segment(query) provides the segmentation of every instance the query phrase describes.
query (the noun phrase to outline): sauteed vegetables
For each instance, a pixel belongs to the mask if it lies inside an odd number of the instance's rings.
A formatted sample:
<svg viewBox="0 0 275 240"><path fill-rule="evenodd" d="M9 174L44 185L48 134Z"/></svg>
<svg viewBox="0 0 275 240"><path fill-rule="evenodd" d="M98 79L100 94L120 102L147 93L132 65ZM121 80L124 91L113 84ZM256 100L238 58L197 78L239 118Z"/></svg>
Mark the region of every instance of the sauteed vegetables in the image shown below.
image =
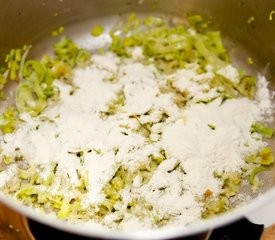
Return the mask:
<svg viewBox="0 0 275 240"><path fill-rule="evenodd" d="M231 63L230 57L222 41L220 32L207 30L210 22L197 15L190 17L188 25L178 24L169 19L154 16L143 19L132 13L125 24L118 24L109 32L110 42L106 42L106 48L91 52L80 47L67 36L54 45L52 55L44 55L41 60L27 58L31 47L25 46L21 49L12 49L6 58L6 67L1 68L0 77L1 98L5 98L5 85L12 80L18 82L14 95L14 102L1 112L0 127L3 133L0 139L1 158L0 171L0 191L17 199L24 204L35 208L45 214L53 214L58 218L80 224L96 225L113 229L147 229L179 225L193 224L204 219L230 210L243 200L238 195L244 185L250 184L253 191L259 191L261 186L258 173L269 169L273 164L273 154L265 139L273 136L273 129L268 127L272 113L272 96L264 76L251 76ZM107 34L102 26L96 25L91 31L91 38L100 37ZM64 27L54 36L64 33Z"/></svg>

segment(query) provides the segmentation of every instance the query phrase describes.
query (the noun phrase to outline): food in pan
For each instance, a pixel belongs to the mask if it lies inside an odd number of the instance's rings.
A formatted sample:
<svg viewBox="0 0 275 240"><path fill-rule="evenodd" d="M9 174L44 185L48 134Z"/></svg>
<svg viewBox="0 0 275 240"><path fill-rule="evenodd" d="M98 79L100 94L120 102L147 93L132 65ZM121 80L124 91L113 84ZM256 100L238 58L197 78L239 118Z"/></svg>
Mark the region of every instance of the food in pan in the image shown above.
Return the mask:
<svg viewBox="0 0 275 240"><path fill-rule="evenodd" d="M222 41L220 32L207 30L209 22L197 15L189 17L189 23L184 25L159 17L150 17L143 19L132 13L126 23L115 27L108 34L110 41L105 48L92 52L80 47L67 36L55 44L52 53L37 60L28 58L30 47L26 46L21 49L14 49L6 56L6 67L1 69L1 97L13 99L3 110L0 120L0 127L3 133L0 139L1 158L0 179L1 192L42 213L53 215L60 219L78 224L96 225L118 230L137 229L151 229L178 225L185 226L228 211L248 199L239 190L250 184L253 191L258 191L262 185L257 173L268 169L273 163L273 153L265 140L273 136L273 129L268 127L272 119L272 95L264 75L252 76L232 63ZM18 84L11 97L4 94L4 86L13 80ZM91 38L102 37L107 32L98 24L91 32Z"/></svg>

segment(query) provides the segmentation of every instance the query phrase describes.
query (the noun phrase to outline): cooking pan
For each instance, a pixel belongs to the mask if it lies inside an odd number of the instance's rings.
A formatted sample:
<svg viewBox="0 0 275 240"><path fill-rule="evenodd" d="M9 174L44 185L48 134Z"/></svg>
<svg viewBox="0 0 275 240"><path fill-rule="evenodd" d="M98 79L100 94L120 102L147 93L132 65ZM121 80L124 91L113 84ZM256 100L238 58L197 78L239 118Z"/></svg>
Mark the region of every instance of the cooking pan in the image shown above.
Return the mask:
<svg viewBox="0 0 275 240"><path fill-rule="evenodd" d="M91 27L97 24L104 25L107 30L117 22L122 20L125 14L135 12L141 15L165 15L172 16L178 19L184 19L193 14L199 14L212 21L211 28L220 30L226 46L234 62L240 67L252 74L263 73L270 82L270 87L274 89L275 77L275 16L272 11L275 10L275 0L269 0L183 0L89 0L9 0L0 0L1 11L0 18L0 62L3 63L5 54L12 48L20 47L25 44L29 44L33 46L30 57L39 57L49 51L53 43L58 41L58 37L51 37L51 31L61 26L65 27L67 35L71 36L80 46L93 50L101 47L103 39L108 41L108 37L103 35L100 39L91 38L89 34ZM225 214L190 226L148 231L128 232L110 232L94 228L84 228L56 220L48 216L40 214L34 210L20 205L6 196L0 195L0 201L5 204L28 217L57 229L90 237L95 237L125 239L163 239L177 237L183 237L204 232L235 221L241 218L246 217L255 223L264 224L268 226L275 223L275 167L260 175L265 184L259 195L248 193L253 198L243 206L234 211ZM246 61L248 57L253 59L253 65L248 65ZM275 141L271 139L270 145L275 153Z"/></svg>

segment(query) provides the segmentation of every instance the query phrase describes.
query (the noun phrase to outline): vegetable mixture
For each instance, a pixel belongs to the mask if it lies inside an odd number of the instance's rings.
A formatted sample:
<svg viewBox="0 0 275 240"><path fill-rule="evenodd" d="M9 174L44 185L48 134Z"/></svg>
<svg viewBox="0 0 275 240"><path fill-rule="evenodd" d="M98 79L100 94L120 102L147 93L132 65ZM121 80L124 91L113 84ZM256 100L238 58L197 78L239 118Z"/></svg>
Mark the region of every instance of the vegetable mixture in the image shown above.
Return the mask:
<svg viewBox="0 0 275 240"><path fill-rule="evenodd" d="M154 16L143 19L132 13L126 23L113 28L109 33L111 43L97 52L91 52L80 47L67 36L54 45L53 55L44 55L41 60L27 58L31 46L25 46L21 49L12 49L5 59L6 66L0 68L0 98L5 101L5 85L13 80L17 83L13 103L3 110L0 119L0 128L2 132L0 139L0 191L45 214L53 214L59 219L79 224L88 224L121 230L132 229L151 229L172 226L193 224L204 219L232 210L234 204L242 187L249 184L253 191L259 191L261 184L258 173L269 169L273 164L273 153L265 140L273 136L273 129L268 127L272 112L272 99L264 76L252 76L233 65L222 41L220 32L208 30L209 22L198 15L191 16L187 25L174 24L164 18ZM97 25L91 31L91 38L98 38L107 33L102 26ZM62 35L66 29L61 27L51 35Z"/></svg>

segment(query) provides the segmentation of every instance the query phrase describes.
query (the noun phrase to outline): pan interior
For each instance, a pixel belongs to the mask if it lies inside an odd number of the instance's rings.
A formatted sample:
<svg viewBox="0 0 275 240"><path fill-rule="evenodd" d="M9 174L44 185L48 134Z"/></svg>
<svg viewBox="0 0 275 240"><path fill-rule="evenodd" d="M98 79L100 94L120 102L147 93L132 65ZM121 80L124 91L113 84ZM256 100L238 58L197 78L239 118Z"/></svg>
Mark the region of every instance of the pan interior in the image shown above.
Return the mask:
<svg viewBox="0 0 275 240"><path fill-rule="evenodd" d="M73 21L67 25L62 24L58 25L55 22L53 27L48 27L41 36L36 35L33 41L32 48L30 54L30 58L35 58L39 59L46 53L51 54L53 45L63 37L68 36L80 46L80 47L85 48L93 52L107 45L112 41L108 33L111 28L120 22L127 21L130 12L124 12L126 13L114 14L108 14L96 17L88 17L73 16L77 19L74 23ZM152 11L144 11L136 12L140 18L144 18L147 16L158 16L172 19L177 22L181 21L185 22L188 15L195 13L203 14L207 18L213 18L213 24L209 27L217 30L221 29L222 37L225 45L233 62L233 64L243 69L249 73L256 75L260 73L265 75L270 82L270 88L275 90L274 77L272 73L273 62L263 62L260 57L257 56L258 51L254 51L242 43L237 42L236 38L236 34L232 35L229 35L229 30L225 30L223 24L217 23L212 15L204 14L203 11L198 11L190 10L181 15L173 14L166 14L165 11L161 12L155 10L151 10L156 6L152 3L148 9ZM275 168L271 171L267 171L261 174L264 184L262 191L264 192L275 186ZM90 32L92 28L97 25L102 25L106 31L98 38L91 37ZM57 26L64 26L65 28L65 33L57 37L51 36L51 31L57 29ZM244 31L244 37L249 37L249 28L252 26L248 26L246 21L243 28L238 31ZM275 153L275 139L270 139L269 143ZM247 59L248 57L252 58L254 63L253 65L247 64ZM127 3L125 6L132 9L134 5ZM252 192L247 187L248 194L254 196ZM271 126L275 126L275 120L272 121ZM137 4L138 9L144 5ZM68 20L69 19L63 19L63 21ZM239 24L241 27L242 23Z"/></svg>
<svg viewBox="0 0 275 240"><path fill-rule="evenodd" d="M23 1L26 5L23 11L19 8L20 2L13 10L17 14L21 11L21 17L26 24L29 18L34 18L31 8L36 8L41 15L37 23L31 23L25 35L15 23L11 22L9 27L17 26L18 34L11 42L9 38L15 34L8 30L5 39L0 40L1 45L0 52L2 61L4 55L10 48L28 43L34 45L29 56L38 59L46 53L50 53L54 42L56 42L64 35L57 37L51 37L51 31L61 26L65 26L65 35L69 36L81 47L94 51L101 48L106 44L110 43L111 40L107 32L98 38L91 38L90 33L91 28L98 24L102 25L107 31L118 22L127 18L129 12L135 11L140 17L151 16L163 16L178 19L186 19L187 15L198 13L213 19L212 29L220 29L226 46L232 59L234 64L252 74L263 73L270 82L271 89L275 89L275 58L274 60L275 53L271 43L265 43L275 38L274 24L262 19L262 15L268 19L267 15L273 6L263 6L257 1L258 11L247 1L225 1L224 7L217 1L211 1L208 6L204 1L186 1L183 3L180 1L143 1L112 1L88 1L82 0L78 2L74 1L56 1L56 3L43 5L43 2L38 1L40 5L31 7L30 1ZM275 186L275 169L273 166L272 170L262 173L261 177L264 182L261 192L266 192ZM243 192L249 195L253 198L258 195L251 192L250 188L244 188ZM232 19L229 15L230 11L226 11L226 7L236 12L236 18ZM256 21L251 24L247 24L247 20L250 16L255 16ZM249 65L245 62L249 56L254 60L254 65ZM266 27L267 30L265 38L261 34L260 27ZM269 143L275 153L275 140L271 139ZM259 45L264 48L263 52L259 53L258 49ZM4 18L0 19L0 29L3 22ZM251 10L251 14L247 14L247 9ZM7 9L11 6L5 3ZM271 126L275 126L275 121L273 121ZM38 31L41 26L43 30ZM4 31L7 29L5 24ZM74 8L76 4L80 5Z"/></svg>

